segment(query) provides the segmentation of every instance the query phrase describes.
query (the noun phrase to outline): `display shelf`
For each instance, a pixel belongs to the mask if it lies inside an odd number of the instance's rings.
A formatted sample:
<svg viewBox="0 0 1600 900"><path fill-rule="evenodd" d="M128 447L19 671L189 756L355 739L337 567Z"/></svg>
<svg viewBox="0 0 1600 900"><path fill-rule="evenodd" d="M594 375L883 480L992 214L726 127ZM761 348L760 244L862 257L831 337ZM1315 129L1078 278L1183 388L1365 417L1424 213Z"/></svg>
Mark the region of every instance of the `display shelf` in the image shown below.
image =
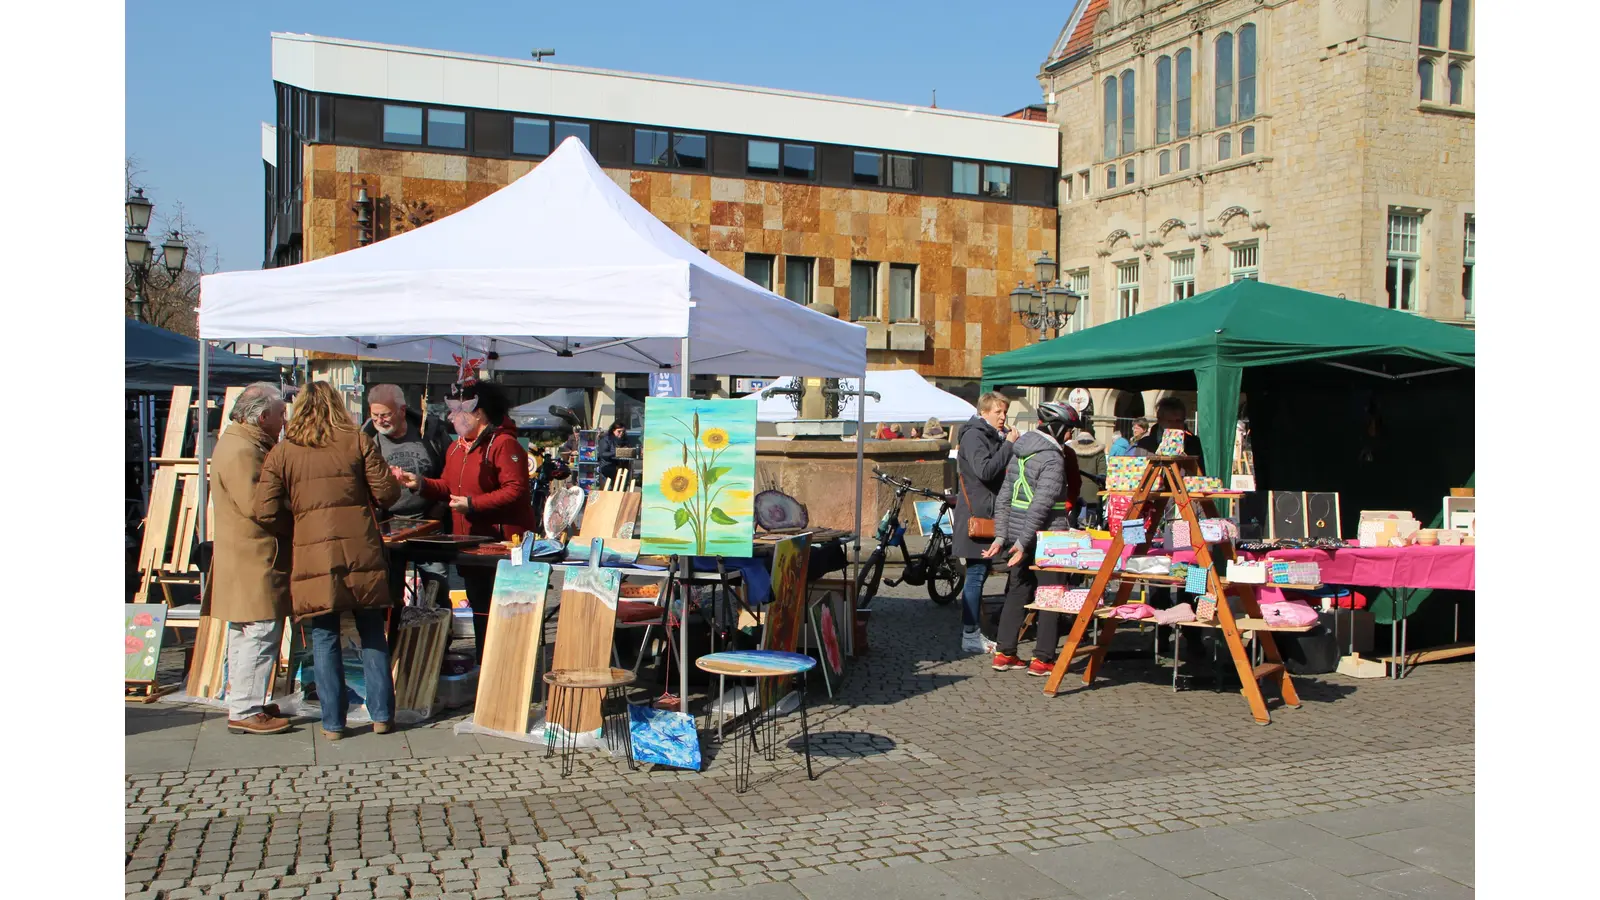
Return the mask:
<svg viewBox="0 0 1600 900"><path fill-rule="evenodd" d="M1247 493L1240 491L1222 491L1220 492L1192 492L1185 494L1189 499L1204 500L1235 500L1242 499ZM1127 496L1131 497L1138 493L1137 491L1100 491L1099 496ZM1165 492L1151 492L1145 496L1148 498L1164 498L1169 499L1177 497L1177 493Z"/></svg>
<svg viewBox="0 0 1600 900"><path fill-rule="evenodd" d="M1130 573L1114 569L1110 580L1126 580L1162 584L1179 584L1187 580L1176 576L1150 573ZM1248 583L1251 588L1277 588L1283 590L1308 591L1321 589L1323 584L1306 584ZM1092 576L1098 574L1099 569L1067 568L1031 566L1030 569L1037 572L1049 572ZM1230 587L1236 584L1219 576L1218 580L1223 587Z"/></svg>

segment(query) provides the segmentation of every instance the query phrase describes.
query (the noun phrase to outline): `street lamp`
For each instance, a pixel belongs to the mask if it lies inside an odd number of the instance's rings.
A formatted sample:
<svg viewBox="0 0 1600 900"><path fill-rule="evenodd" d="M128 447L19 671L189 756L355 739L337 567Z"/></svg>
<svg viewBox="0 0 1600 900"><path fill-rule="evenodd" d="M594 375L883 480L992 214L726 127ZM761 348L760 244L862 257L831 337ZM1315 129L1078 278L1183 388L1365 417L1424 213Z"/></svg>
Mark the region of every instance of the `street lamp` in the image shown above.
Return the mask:
<svg viewBox="0 0 1600 900"><path fill-rule="evenodd" d="M134 292L134 310L137 321L145 322L145 290L155 269L155 247L145 234L150 224L153 202L143 196L143 189L137 188L125 201L126 226L125 239L126 261L131 273ZM179 231L173 230L161 246L161 267L165 271L170 282L176 282L184 270L188 249Z"/></svg>
<svg viewBox="0 0 1600 900"><path fill-rule="evenodd" d="M1039 331L1039 340L1044 341L1046 330L1053 329L1058 333L1065 329L1078 306L1081 297L1056 281L1059 265L1045 253L1035 263L1035 286L1030 288L1021 282L1010 294L1011 308L1027 329Z"/></svg>

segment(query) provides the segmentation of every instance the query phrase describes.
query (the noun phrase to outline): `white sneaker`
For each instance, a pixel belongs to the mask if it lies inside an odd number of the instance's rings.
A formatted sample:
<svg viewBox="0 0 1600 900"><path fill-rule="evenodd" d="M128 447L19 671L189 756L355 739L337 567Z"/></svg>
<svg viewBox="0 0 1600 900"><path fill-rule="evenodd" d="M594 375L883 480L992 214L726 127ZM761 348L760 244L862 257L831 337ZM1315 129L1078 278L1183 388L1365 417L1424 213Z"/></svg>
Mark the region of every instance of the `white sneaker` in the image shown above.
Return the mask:
<svg viewBox="0 0 1600 900"><path fill-rule="evenodd" d="M974 653L993 654L996 650L997 644L983 635L981 631L963 632L962 645L963 652Z"/></svg>

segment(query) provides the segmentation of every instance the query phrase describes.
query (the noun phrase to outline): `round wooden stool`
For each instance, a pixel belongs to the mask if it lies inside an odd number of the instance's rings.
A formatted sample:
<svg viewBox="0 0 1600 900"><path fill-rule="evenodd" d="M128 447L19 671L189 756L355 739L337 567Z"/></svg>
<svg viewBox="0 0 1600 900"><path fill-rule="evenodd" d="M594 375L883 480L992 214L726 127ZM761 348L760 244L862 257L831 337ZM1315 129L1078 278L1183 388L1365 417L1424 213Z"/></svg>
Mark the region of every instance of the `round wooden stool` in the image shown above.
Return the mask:
<svg viewBox="0 0 1600 900"><path fill-rule="evenodd" d="M588 701L598 695L602 735L611 754L625 756L630 768L638 769L632 753L630 723L626 690L635 680L634 672L619 668L553 670L546 673L542 678L550 689L546 712L545 733L548 756L553 755L559 742L562 751L561 774L566 778L572 772L579 729L574 727L581 719Z"/></svg>
<svg viewBox="0 0 1600 900"><path fill-rule="evenodd" d="M748 790L752 766L752 751L759 749L769 761L776 760L778 706L784 696L759 697L769 692L767 679L799 678L799 707L802 737L808 779L814 779L809 748L809 731L806 713L806 675L817 663L811 657L795 653L757 650L712 653L695 660L696 668L723 678L750 679L759 699L753 707L749 691L741 690L740 695L748 741L736 732L733 743L736 770L735 785L737 793ZM757 735L764 735L766 739L764 747Z"/></svg>

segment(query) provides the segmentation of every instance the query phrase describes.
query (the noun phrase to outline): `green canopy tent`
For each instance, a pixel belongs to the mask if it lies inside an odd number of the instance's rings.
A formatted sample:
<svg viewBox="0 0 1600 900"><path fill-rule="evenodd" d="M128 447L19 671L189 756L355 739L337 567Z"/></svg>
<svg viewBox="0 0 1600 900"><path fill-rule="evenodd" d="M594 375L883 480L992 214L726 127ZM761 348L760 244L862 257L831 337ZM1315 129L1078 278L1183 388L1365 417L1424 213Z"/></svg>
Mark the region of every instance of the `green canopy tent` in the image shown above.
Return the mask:
<svg viewBox="0 0 1600 900"><path fill-rule="evenodd" d="M1470 384L1474 360L1473 332L1401 312L1248 279L1137 315L983 359L983 389L999 385L1110 387L1128 390L1185 389L1197 391L1199 430L1207 472L1226 473L1231 462L1240 393L1260 384L1298 384L1306 388L1418 383L1431 377Z"/></svg>

